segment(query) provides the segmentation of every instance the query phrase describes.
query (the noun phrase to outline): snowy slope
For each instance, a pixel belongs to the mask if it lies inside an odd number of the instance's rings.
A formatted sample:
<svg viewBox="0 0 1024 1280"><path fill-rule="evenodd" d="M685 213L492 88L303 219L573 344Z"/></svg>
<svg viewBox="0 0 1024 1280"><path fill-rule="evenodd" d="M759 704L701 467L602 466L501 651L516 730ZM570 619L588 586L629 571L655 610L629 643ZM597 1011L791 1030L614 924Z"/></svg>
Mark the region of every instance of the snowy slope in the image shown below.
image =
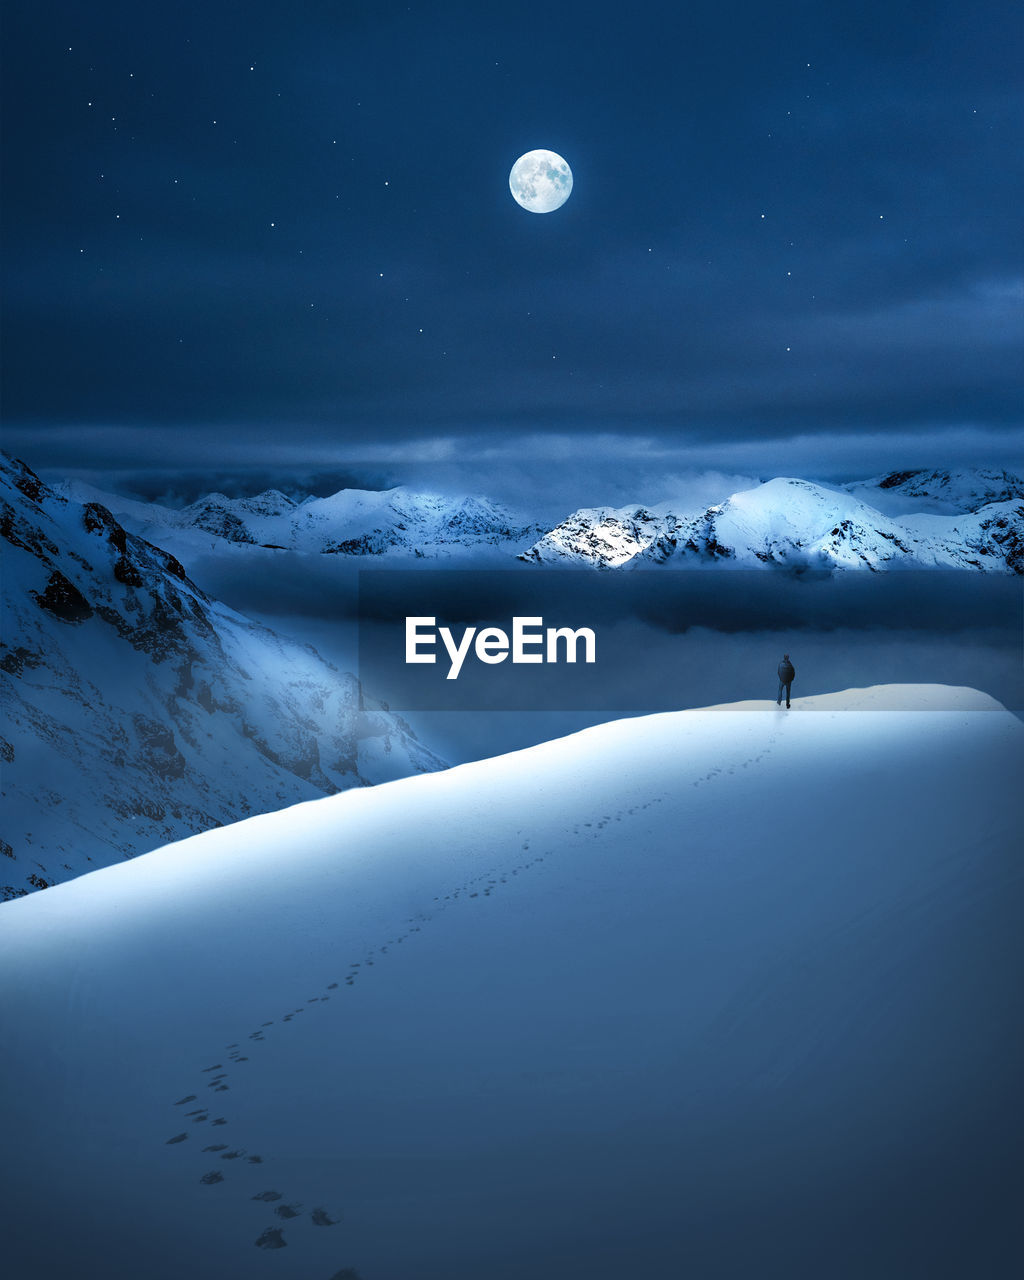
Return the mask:
<svg viewBox="0 0 1024 1280"><path fill-rule="evenodd" d="M0 1097L18 1102L5 1110L4 1263L14 1280L87 1273L115 1280L276 1276L280 1280L620 1280L631 1277L1001 1280L1019 1273L1019 1084L1024 1068L1020 1023L1024 726L981 693L938 686L900 686L795 700L792 713L752 704L615 722L513 755L335 796L206 834L0 907Z"/></svg>
<svg viewBox="0 0 1024 1280"><path fill-rule="evenodd" d="M546 566L643 567L666 564L675 567L722 566L745 569L777 566L831 569L951 568L1024 573L1024 499L993 503L967 514L887 517L857 498L800 479L780 477L734 495L698 514L679 514L660 508L586 509L576 512L521 555L521 559Z"/></svg>
<svg viewBox="0 0 1024 1280"><path fill-rule="evenodd" d="M357 681L326 663L313 649L279 637L202 593L172 556L124 530L105 508L92 502L83 507L50 491L28 468L4 458L0 464L0 507L4 545L3 641L0 671L4 710L0 898L30 891L215 825L336 791L443 765L400 720L363 695Z"/></svg>
<svg viewBox="0 0 1024 1280"><path fill-rule="evenodd" d="M869 505L889 515L920 514L961 514L978 511L984 506L1024 499L1024 479L1003 469L978 468L962 470L925 470L897 471L842 486L845 490Z"/></svg>
<svg viewBox="0 0 1024 1280"><path fill-rule="evenodd" d="M232 499L215 492L180 510L117 497L76 481L56 486L58 491L78 502L97 501L108 507L135 533L173 548L180 555L210 547L210 535L225 541L298 551L354 556L451 558L498 548L513 556L543 532L543 527L488 499L469 496L451 497L418 493L401 487L385 491L343 490L327 498L308 498L298 504L275 489L252 497Z"/></svg>

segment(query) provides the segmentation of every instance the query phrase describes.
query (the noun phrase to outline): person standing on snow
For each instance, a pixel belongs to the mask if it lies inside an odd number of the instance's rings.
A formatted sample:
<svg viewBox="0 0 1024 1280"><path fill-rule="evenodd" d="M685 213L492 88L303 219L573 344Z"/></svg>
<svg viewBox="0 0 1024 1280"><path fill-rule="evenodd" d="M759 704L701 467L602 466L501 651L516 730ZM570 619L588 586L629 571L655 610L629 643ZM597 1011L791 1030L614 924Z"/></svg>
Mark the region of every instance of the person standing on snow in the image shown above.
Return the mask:
<svg viewBox="0 0 1024 1280"><path fill-rule="evenodd" d="M795 671L788 654L784 654L783 658L779 664L778 669L779 685L777 701L777 705L781 705L783 693L785 693L787 710L790 708L790 695L791 685L795 675Z"/></svg>

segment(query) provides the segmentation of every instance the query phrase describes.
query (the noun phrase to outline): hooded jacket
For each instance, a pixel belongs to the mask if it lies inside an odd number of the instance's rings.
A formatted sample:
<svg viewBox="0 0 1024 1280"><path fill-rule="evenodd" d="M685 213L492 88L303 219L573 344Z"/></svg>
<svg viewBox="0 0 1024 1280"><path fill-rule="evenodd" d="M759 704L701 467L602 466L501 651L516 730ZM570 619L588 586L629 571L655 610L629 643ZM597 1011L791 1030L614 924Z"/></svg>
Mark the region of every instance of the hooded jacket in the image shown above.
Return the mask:
<svg viewBox="0 0 1024 1280"><path fill-rule="evenodd" d="M779 664L778 669L778 673L779 679L782 684L787 685L791 683L795 676L795 669L792 664L788 659L784 658Z"/></svg>

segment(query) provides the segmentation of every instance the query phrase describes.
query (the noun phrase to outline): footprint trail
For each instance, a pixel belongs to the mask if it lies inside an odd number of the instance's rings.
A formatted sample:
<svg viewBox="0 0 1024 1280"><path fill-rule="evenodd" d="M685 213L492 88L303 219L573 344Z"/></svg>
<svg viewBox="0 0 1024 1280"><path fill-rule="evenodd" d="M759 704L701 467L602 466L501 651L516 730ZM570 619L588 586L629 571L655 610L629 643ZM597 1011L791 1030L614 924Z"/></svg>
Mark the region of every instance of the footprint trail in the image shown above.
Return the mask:
<svg viewBox="0 0 1024 1280"><path fill-rule="evenodd" d="M435 896L430 909L407 918L396 933L348 964L347 969L325 983L319 991L247 1032L244 1041L235 1041L223 1046L227 1064L218 1060L200 1069L199 1076L208 1078L196 1082L217 1095L231 1091L234 1070L242 1071L270 1035L288 1034L283 1029L303 1013L316 1012L331 1001L333 995L369 979L376 964L386 962L392 948L407 943L446 912L457 908L456 904L490 898L515 879L529 873L558 855L552 847L531 855L529 838L521 840L517 856L467 879L463 883ZM251 1187L242 1189L249 1200L264 1203L292 1234L301 1223L320 1228L337 1226L343 1215L319 1205L307 1211L301 1202L286 1198L285 1193L274 1188L253 1191ZM246 1169L250 1176L265 1163L263 1156L226 1143L209 1143L201 1148L202 1155L229 1164L204 1170L197 1179L204 1186L213 1186L228 1181L224 1168ZM622 822L674 797L669 792L615 812L603 813L589 821L577 822L566 832L577 841L596 840L610 824ZM768 737L759 753L737 765L717 765L690 783L694 788L706 785L741 768L759 764L771 752L776 740L776 733ZM283 1226L268 1225L252 1243L257 1247L274 1251L290 1245ZM201 1105L183 1115L194 1124L209 1123L210 1128L229 1125L228 1117L218 1115L211 1122L209 1108ZM164 1140L165 1146L186 1146L191 1135L186 1130ZM169 1104L178 1108L199 1100L199 1093L189 1092ZM330 1280L358 1280L357 1272L343 1268Z"/></svg>

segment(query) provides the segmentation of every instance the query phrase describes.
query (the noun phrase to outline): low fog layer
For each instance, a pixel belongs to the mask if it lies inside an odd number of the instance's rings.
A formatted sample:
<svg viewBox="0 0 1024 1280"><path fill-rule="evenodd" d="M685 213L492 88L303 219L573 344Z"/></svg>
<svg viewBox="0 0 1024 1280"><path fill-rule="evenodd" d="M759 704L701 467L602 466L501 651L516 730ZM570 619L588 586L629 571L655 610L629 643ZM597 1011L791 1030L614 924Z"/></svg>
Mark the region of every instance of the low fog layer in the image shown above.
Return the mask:
<svg viewBox="0 0 1024 1280"><path fill-rule="evenodd" d="M363 618L363 676L373 693L390 701L434 747L452 761L480 758L541 741L605 720L648 710L707 706L776 696L776 667L783 652L789 652L798 672L792 691L797 704L808 695L891 682L967 685L983 690L1017 713L1024 711L1021 584L1016 578L928 572L797 579L769 573L634 574L627 578L589 572L551 573L526 569L500 574L397 572L388 620ZM595 628L600 648L597 668L467 665L457 682L438 681L438 701L410 703L404 676L425 671L379 662L382 641L394 643L405 603L417 614L433 590L437 614L453 618L452 627L488 622L506 626L514 613L545 614L545 604L558 611L550 620ZM240 572L217 556L192 566L201 585L281 631L308 642L342 669L355 669L359 649L358 572L336 558L280 554L258 574Z"/></svg>

